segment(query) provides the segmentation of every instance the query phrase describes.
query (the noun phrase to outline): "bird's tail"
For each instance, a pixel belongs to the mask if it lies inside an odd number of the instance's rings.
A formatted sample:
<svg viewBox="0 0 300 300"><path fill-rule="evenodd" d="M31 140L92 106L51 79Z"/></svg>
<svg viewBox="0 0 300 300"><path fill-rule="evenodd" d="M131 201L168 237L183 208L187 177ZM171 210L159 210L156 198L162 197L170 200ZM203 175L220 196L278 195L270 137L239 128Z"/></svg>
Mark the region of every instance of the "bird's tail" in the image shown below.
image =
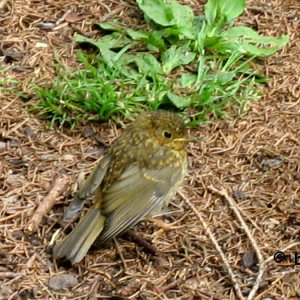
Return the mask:
<svg viewBox="0 0 300 300"><path fill-rule="evenodd" d="M93 206L88 212L80 222L73 230L70 234L65 237L62 241L57 243L53 249L53 253L54 257L66 257L73 264L77 263L82 260L88 251L91 246L103 229L104 225L105 218L101 215L101 211Z"/></svg>

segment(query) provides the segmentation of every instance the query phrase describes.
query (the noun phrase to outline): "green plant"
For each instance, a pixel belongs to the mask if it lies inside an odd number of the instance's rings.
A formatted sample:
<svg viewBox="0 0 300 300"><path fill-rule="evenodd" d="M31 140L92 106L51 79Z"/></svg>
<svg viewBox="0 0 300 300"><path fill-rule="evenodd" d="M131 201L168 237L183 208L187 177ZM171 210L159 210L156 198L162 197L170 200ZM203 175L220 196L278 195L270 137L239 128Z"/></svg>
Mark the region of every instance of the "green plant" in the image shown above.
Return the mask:
<svg viewBox="0 0 300 300"><path fill-rule="evenodd" d="M7 70L7 68L0 67L0 92L10 92L11 90L15 90L17 89L11 87L16 84L18 81L9 76L5 76L1 75L4 74Z"/></svg>
<svg viewBox="0 0 300 300"><path fill-rule="evenodd" d="M207 120L209 114L213 112L217 116L227 115L226 108L230 106L240 111L246 107L248 103L260 97L256 85L266 80L257 74L250 64L256 58L271 55L288 43L288 37L275 38L262 36L250 28L243 26L234 26L235 19L242 14L245 8L245 0L209 0L205 6L205 16L195 16L191 8L173 1L155 0L137 0L137 4L143 12L148 26L146 30L128 28L115 20L97 25L107 34L97 39L91 39L78 34L73 39L79 43L87 43L97 49L98 53L94 54L78 52L78 58L82 66L78 71L62 69L58 72L58 79L52 86L36 88L40 101L37 107L41 116L63 125L68 123L72 126L82 119L105 120L122 116L130 119L131 115L147 109L169 108L181 111L187 111L191 114L190 125L194 126Z"/></svg>

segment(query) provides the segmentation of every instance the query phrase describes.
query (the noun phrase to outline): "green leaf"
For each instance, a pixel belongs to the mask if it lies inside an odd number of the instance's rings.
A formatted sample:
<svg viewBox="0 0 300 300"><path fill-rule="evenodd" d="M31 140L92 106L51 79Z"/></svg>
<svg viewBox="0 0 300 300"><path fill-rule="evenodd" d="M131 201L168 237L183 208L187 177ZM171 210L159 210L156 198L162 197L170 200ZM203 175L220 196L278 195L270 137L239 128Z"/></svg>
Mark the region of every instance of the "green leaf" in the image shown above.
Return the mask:
<svg viewBox="0 0 300 300"><path fill-rule="evenodd" d="M175 68L181 65L185 65L188 64L194 60L196 55L195 53L189 51L189 42L179 47L175 46L177 45L172 45L169 49L164 52L162 56L162 62L164 73L168 74L169 73Z"/></svg>
<svg viewBox="0 0 300 300"><path fill-rule="evenodd" d="M173 1L169 3L169 6L172 13L173 19L173 21L177 26L188 27L188 28L192 26L194 19L194 15L193 11L190 7L186 5L182 5L175 1Z"/></svg>
<svg viewBox="0 0 300 300"><path fill-rule="evenodd" d="M279 49L283 47L287 44L289 40L288 36L282 36L281 38L269 37L259 35L256 31L251 28L244 26L237 26L235 27L229 28L229 29L223 32L223 36L228 37L229 39L242 37L244 40L255 43L268 44L271 46L276 47Z"/></svg>
<svg viewBox="0 0 300 300"><path fill-rule="evenodd" d="M134 46L134 42L123 34L122 34L118 32L113 32L112 34L106 35L97 40L83 36L79 34L75 35L74 38L75 41L81 43L87 43L92 45L96 47L101 51L103 48L110 49L115 49L122 48L129 45L133 47Z"/></svg>
<svg viewBox="0 0 300 300"><path fill-rule="evenodd" d="M169 26L175 24L171 21L173 16L169 16L170 12L167 8L169 7L164 3L164 1L163 0L137 0L137 2L140 8L148 18L149 18L157 24L164 26Z"/></svg>
<svg viewBox="0 0 300 300"><path fill-rule="evenodd" d="M127 29L126 30L127 34L134 40L144 40L149 39L149 32L147 32L140 30L134 30L129 28Z"/></svg>
<svg viewBox="0 0 300 300"><path fill-rule="evenodd" d="M95 25L98 26L102 29L108 31L114 31L123 32L124 30L122 26L120 24L118 20L114 20L110 21L97 24Z"/></svg>
<svg viewBox="0 0 300 300"><path fill-rule="evenodd" d="M212 74L210 74L206 75L206 80L215 81L213 82L217 81L219 84L223 85L227 84L231 81L233 80L236 75L236 72L232 71L228 72L219 72Z"/></svg>
<svg viewBox="0 0 300 300"><path fill-rule="evenodd" d="M213 27L222 27L224 23L226 23L234 21L238 16L242 14L246 6L246 1L244 0L208 0L208 1L205 6L205 15L207 22L209 26L216 25Z"/></svg>
<svg viewBox="0 0 300 300"><path fill-rule="evenodd" d="M288 36L283 36L279 38L262 36L252 29L244 26L240 26L236 27L232 27L224 32L221 39L216 43L213 46L214 49L220 52L228 52L237 51L241 53L246 54L251 56L262 57L270 56L283 47L289 42Z"/></svg>
<svg viewBox="0 0 300 300"><path fill-rule="evenodd" d="M193 12L191 8L185 5L180 4L175 1L166 2L162 0L136 0L140 8L144 13L147 17L157 24L166 27L175 25L180 26L191 26L193 21L194 16Z"/></svg>
<svg viewBox="0 0 300 300"><path fill-rule="evenodd" d="M183 75L182 73L181 80L180 78L182 88L185 88L190 87L196 83L197 77L197 76L191 73L184 73Z"/></svg>
<svg viewBox="0 0 300 300"><path fill-rule="evenodd" d="M218 10L219 5L218 5L220 0L208 0L204 7L205 7L205 15L207 23L210 25L214 24L215 20L217 16Z"/></svg>
<svg viewBox="0 0 300 300"><path fill-rule="evenodd" d="M226 18L227 22L231 22L232 21L242 14L246 7L246 0L233 0L235 1L229 0L221 0L220 2L219 0L220 10L220 14L224 15Z"/></svg>
<svg viewBox="0 0 300 300"><path fill-rule="evenodd" d="M188 107L191 103L191 99L187 96L180 96L170 91L168 91L167 94L167 96L172 103L178 108L182 109Z"/></svg>
<svg viewBox="0 0 300 300"><path fill-rule="evenodd" d="M149 74L147 73L154 74L158 74L162 73L162 69L160 64L154 56L148 53L136 53L136 54L133 58L133 59L136 63L139 69L139 72L143 74Z"/></svg>

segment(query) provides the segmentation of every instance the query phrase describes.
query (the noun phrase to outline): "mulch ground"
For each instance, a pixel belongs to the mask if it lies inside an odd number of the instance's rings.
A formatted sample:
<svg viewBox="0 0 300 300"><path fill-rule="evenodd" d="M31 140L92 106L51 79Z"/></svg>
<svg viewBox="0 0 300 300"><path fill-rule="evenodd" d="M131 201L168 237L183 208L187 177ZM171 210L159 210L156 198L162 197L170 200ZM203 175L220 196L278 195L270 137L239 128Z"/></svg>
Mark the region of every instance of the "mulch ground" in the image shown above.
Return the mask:
<svg viewBox="0 0 300 300"><path fill-rule="evenodd" d="M300 240L300 26L300 4L298 0L257 0L248 2L248 11L239 21L265 34L275 36L289 34L290 44L279 53L263 62L263 69L270 79L261 101L252 104L248 112L234 120L218 120L193 130L193 134L201 138L201 144L192 144L189 149L190 171L181 192L173 201L169 213L161 217L164 222L173 224L168 233L154 223L142 222L134 229L160 251L156 256L145 253L141 247L122 237L102 248L91 250L82 262L72 267L66 263L59 263L52 260L50 242L54 233L62 227L61 221L64 208L78 187L78 180L91 171L105 149L121 131L113 123L99 124L85 124L71 132L66 129L49 129L46 122L27 112L26 106L37 98L25 99L16 94L0 89L0 244L0 299L237 299L228 270L199 219L183 198L187 197L204 219L227 257L243 293L247 295L254 283L259 267L253 254L253 247L225 197L217 192L224 190L236 201L243 218L265 259L272 256L278 251ZM41 85L54 79L54 53L68 65L76 65L72 37L75 32L95 37L92 24L118 15L134 24L140 15L133 2L105 1L20 1L1 0L0 5L0 66L8 69L0 75L18 81L15 86L32 95L31 83ZM291 258L280 263L270 260L260 285L256 299L296 299L300 292L300 270L293 259L296 250L300 256L300 244L285 251ZM36 233L26 231L30 219L39 203L47 194L55 177L68 175L66 187L53 209L45 216ZM62 274L69 274L65 289L57 290L55 280ZM40 22L59 21L50 29L45 29ZM184 1L201 12L203 6L191 1Z"/></svg>

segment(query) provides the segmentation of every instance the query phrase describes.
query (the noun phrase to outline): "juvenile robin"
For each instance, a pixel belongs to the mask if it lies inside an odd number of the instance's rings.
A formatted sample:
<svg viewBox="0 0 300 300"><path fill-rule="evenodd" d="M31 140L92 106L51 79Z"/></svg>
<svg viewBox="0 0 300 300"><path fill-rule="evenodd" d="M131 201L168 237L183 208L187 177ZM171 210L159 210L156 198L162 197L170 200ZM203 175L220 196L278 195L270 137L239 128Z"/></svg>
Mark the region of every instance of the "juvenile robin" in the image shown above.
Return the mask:
<svg viewBox="0 0 300 300"><path fill-rule="evenodd" d="M181 119L173 113L165 111L145 112L134 121L114 143L88 178L82 188L73 200L65 214L65 219L69 220L75 216L82 207L85 199L91 194L95 194L95 203L70 234L56 244L53 250L54 257L65 257L73 264L81 261L97 238L97 243L103 243L124 232L144 218L157 214L167 205L178 189L187 171L187 157L186 148L188 141L187 129Z"/></svg>

